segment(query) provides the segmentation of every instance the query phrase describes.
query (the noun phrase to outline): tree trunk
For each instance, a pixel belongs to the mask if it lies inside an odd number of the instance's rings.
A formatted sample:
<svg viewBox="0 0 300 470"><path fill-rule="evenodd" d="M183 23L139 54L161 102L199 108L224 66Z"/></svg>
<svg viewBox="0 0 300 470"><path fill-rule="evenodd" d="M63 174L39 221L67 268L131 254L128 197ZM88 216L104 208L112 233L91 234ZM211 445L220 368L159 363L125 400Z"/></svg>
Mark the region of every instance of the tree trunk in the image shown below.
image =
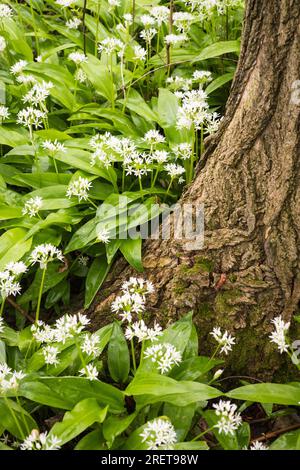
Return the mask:
<svg viewBox="0 0 300 470"><path fill-rule="evenodd" d="M148 240L144 245L145 276L154 282L157 289L149 304L149 313L164 324L181 316L190 310L194 310L194 319L199 331L201 353L208 354L213 348L209 334L214 325L229 330L236 338L236 345L228 360L229 370L239 373L253 374L257 377L272 378L282 363L284 357L278 355L268 339L271 328L270 320L280 314L288 321L297 309L300 298L300 125L300 96L296 89L300 75L300 0L247 0L241 55L223 122L217 134L206 142L207 150L199 166L196 178L181 198L182 203L205 204L205 237L203 250L187 251L187 240ZM110 304L124 279L134 272L119 260L89 313L96 327L111 320Z"/></svg>

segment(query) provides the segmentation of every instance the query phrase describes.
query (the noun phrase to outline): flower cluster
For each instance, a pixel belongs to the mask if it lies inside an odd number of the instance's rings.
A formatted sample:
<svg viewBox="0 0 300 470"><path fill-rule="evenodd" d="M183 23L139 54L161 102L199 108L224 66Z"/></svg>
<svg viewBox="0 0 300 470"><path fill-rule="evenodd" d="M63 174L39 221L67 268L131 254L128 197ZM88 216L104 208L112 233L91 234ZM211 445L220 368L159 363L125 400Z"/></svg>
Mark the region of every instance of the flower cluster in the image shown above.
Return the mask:
<svg viewBox="0 0 300 470"><path fill-rule="evenodd" d="M160 344L154 345L147 348L144 353L144 358L150 358L156 365L159 371L163 374L168 372L172 369L174 365L178 365L182 360L182 356L180 352L171 344L167 343Z"/></svg>
<svg viewBox="0 0 300 470"><path fill-rule="evenodd" d="M210 333L219 345L221 348L220 352L225 354L226 356L232 349L232 347L235 343L235 338L228 333L228 330L223 333L222 333L219 327L215 327L211 333Z"/></svg>
<svg viewBox="0 0 300 470"><path fill-rule="evenodd" d="M290 322L284 322L284 321L281 316L277 317L271 321L275 327L275 331L271 333L270 337L271 341L277 345L280 353L282 354L284 352L288 352L289 348L289 344L286 337L288 331L290 326Z"/></svg>
<svg viewBox="0 0 300 470"><path fill-rule="evenodd" d="M237 406L229 401L220 400L218 404L212 404L216 414L219 418L218 423L214 426L218 429L219 433L223 433L226 435L231 434L229 435L234 435L234 433L242 423L242 419L240 415L237 411Z"/></svg>
<svg viewBox="0 0 300 470"><path fill-rule="evenodd" d="M142 314L145 309L145 305L146 295L154 292L153 284L149 281L141 278L137 278L131 277L128 281L124 282L121 288L122 295L117 297L112 303L111 308L113 312L119 314L122 320L131 323L133 318L134 314L138 315Z"/></svg>
<svg viewBox="0 0 300 470"><path fill-rule="evenodd" d="M89 196L88 197L88 193L92 185L92 183L86 178L80 177L75 180L71 181L68 187L66 194L68 198L74 197L72 196L78 197L79 202L83 200L87 200Z"/></svg>
<svg viewBox="0 0 300 470"><path fill-rule="evenodd" d="M61 440L54 435L49 436L46 432L41 434L38 430L34 429L26 438L20 446L20 450L31 450L31 451L35 450L40 451L45 450L49 451L50 450L59 450L61 445Z"/></svg>
<svg viewBox="0 0 300 470"><path fill-rule="evenodd" d="M68 314L56 320L55 324L52 327L40 321L31 326L31 331L33 336L37 342L42 343L60 343L65 344L66 341L75 337L79 335L90 322L90 320L84 315L79 313L79 314L70 315Z"/></svg>
<svg viewBox="0 0 300 470"><path fill-rule="evenodd" d="M41 209L43 205L43 200L41 197L37 196L31 198L26 201L22 210L22 214L24 215L28 214L30 216L28 217L33 217L38 214L38 213Z"/></svg>
<svg viewBox="0 0 300 470"><path fill-rule="evenodd" d="M173 449L173 445L177 442L177 436L174 428L170 421L166 419L161 418L157 418L152 421L149 421L145 426L142 433L139 434L143 441L147 446L147 450L156 450L160 449L171 450Z"/></svg>
<svg viewBox="0 0 300 470"><path fill-rule="evenodd" d="M21 292L21 287L20 283L16 281L16 277L13 273L8 270L4 270L6 271L0 272L0 294L3 302L7 297L11 296L15 296Z"/></svg>
<svg viewBox="0 0 300 470"><path fill-rule="evenodd" d="M145 341L146 340L155 341L162 333L162 329L159 324L155 323L154 324L153 328L151 328L147 327L147 326L143 320L139 320L139 321L133 323L128 326L125 331L125 337L130 341L135 337L137 338L139 342Z"/></svg>
<svg viewBox="0 0 300 470"><path fill-rule="evenodd" d="M48 263L57 259L61 261L63 261L63 256L62 252L53 245L51 244L42 244L35 247L30 256L30 262L34 264L39 263L41 269L42 269L46 268Z"/></svg>
<svg viewBox="0 0 300 470"><path fill-rule="evenodd" d="M25 374L21 371L17 371L13 370L8 366L4 363L0 363L0 393L4 393L10 390L17 390L19 386L20 382L25 376Z"/></svg>

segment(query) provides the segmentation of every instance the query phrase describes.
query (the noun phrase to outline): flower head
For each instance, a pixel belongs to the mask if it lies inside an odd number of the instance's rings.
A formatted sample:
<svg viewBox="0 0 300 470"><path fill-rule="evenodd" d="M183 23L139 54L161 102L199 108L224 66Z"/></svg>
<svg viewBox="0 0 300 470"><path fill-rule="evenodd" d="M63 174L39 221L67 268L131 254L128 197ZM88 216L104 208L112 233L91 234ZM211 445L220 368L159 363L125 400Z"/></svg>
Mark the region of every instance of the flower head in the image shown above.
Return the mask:
<svg viewBox="0 0 300 470"><path fill-rule="evenodd" d="M42 144L43 149L48 151L52 157L53 156L58 152L61 152L65 153L66 151L65 145L60 143L56 140L53 141L53 142L50 140L45 140Z"/></svg>
<svg viewBox="0 0 300 470"><path fill-rule="evenodd" d="M34 127L37 128L42 127L43 119L47 118L46 117L46 112L36 109L32 107L28 107L18 112L17 118L17 123L26 126L30 128Z"/></svg>
<svg viewBox="0 0 300 470"><path fill-rule="evenodd" d="M155 341L162 333L162 329L159 324L155 323L153 328L148 328L143 320L140 320L136 322L131 324L126 328L125 335L126 338L131 341L134 337L137 337L138 341L141 342L146 340Z"/></svg>
<svg viewBox="0 0 300 470"><path fill-rule="evenodd" d="M78 52L73 52L68 55L69 60L73 61L76 65L78 65L87 62L88 59L86 55L83 53L76 51Z"/></svg>
<svg viewBox="0 0 300 470"><path fill-rule="evenodd" d="M270 337L271 341L277 345L280 353L287 352L289 348L289 344L286 338L287 333L290 326L290 322L284 322L281 316L277 317L271 321L274 325L275 329L275 331L271 333Z"/></svg>
<svg viewBox="0 0 300 470"><path fill-rule="evenodd" d="M66 20L66 25L68 29L78 29L78 28L80 25L81 24L81 20L78 18L76 17L71 19L67 21Z"/></svg>
<svg viewBox="0 0 300 470"><path fill-rule="evenodd" d="M222 354L224 352L226 356L232 349L232 345L236 344L235 343L235 338L228 333L228 331L224 331L223 335L219 327L215 327L211 333L210 333L217 342L221 347L220 353L221 352Z"/></svg>
<svg viewBox="0 0 300 470"><path fill-rule="evenodd" d="M218 404L213 404L213 408L215 408L215 413L219 418L218 423L214 426L218 429L219 433L224 433L225 435L229 434L234 435L235 430L242 424L242 420L240 414L236 412L237 406L229 401L220 400Z"/></svg>
<svg viewBox="0 0 300 470"><path fill-rule="evenodd" d="M152 421L149 421L145 426L140 436L142 438L142 442L145 442L148 450L157 450L161 448L166 449L172 450L173 446L177 441L177 436L175 430L173 426L169 420L160 418L157 418Z"/></svg>
<svg viewBox="0 0 300 470"><path fill-rule="evenodd" d="M10 296L15 296L21 292L21 285L17 282L15 281L15 277L10 271L6 270L2 272L0 272L0 293L2 300L3 300Z"/></svg>
<svg viewBox="0 0 300 470"><path fill-rule="evenodd" d="M43 269L47 266L48 263L57 259L61 261L63 261L63 256L62 252L53 245L51 244L42 244L35 247L30 256L30 262L34 264L39 263L40 264L40 268Z"/></svg>
<svg viewBox="0 0 300 470"><path fill-rule="evenodd" d="M39 450L37 451L46 450L60 450L61 440L54 435L49 436L46 432L41 434L38 430L34 429L29 436L26 437L26 438L20 446L20 450Z"/></svg>
<svg viewBox="0 0 300 470"><path fill-rule="evenodd" d="M22 214L24 215L28 215L27 214L31 217L34 217L41 209L43 205L43 200L41 197L37 196L32 198L31 198L26 201L22 210Z"/></svg>
<svg viewBox="0 0 300 470"><path fill-rule="evenodd" d="M11 18L13 15L13 11L7 4L1 3L0 6L0 19L7 18Z"/></svg>
<svg viewBox="0 0 300 470"><path fill-rule="evenodd" d="M11 262L7 264L5 270L10 272L13 276L18 276L21 274L25 273L27 270L25 263L21 262Z"/></svg>
<svg viewBox="0 0 300 470"><path fill-rule="evenodd" d="M57 347L49 345L43 347L42 350L46 364L53 365L57 365L59 362L58 358L57 358L59 351Z"/></svg>
<svg viewBox="0 0 300 470"><path fill-rule="evenodd" d="M87 377L89 380L94 381L92 380L97 380L99 372L98 371L96 367L92 364L87 364L86 367L79 370L79 375L82 376Z"/></svg>
<svg viewBox="0 0 300 470"><path fill-rule="evenodd" d="M150 145L154 145L165 142L165 137L158 132L160 131L154 130L150 130L145 134L143 139L146 143Z"/></svg>
<svg viewBox="0 0 300 470"><path fill-rule="evenodd" d="M72 196L78 197L79 201L86 200L88 199L88 193L92 185L92 184L87 178L79 177L78 179L71 181L68 187L66 194L68 198L74 197Z"/></svg>
<svg viewBox="0 0 300 470"><path fill-rule="evenodd" d="M9 112L9 108L5 107L7 106L1 105L0 106L0 121L4 120L8 118L10 114Z"/></svg>
<svg viewBox="0 0 300 470"><path fill-rule="evenodd" d="M47 82L43 81L42 83L35 83L32 88L21 100L25 103L30 103L31 105L38 106L43 103L50 94L50 89L54 87L52 82Z"/></svg>
<svg viewBox="0 0 300 470"><path fill-rule="evenodd" d="M152 362L156 364L158 370L163 374L168 372L172 369L174 365L178 365L182 360L182 355L172 344L168 343L164 343L155 345L149 347L145 350L144 355L145 358L150 358Z"/></svg>
<svg viewBox="0 0 300 470"><path fill-rule="evenodd" d="M19 371L13 370L4 363L0 363L0 393L4 393L10 390L17 390L19 386L20 382L25 376L25 374L21 371Z"/></svg>
<svg viewBox="0 0 300 470"><path fill-rule="evenodd" d="M258 441L254 441L250 447L250 450L269 450L268 446L267 446L264 444Z"/></svg>
<svg viewBox="0 0 300 470"><path fill-rule="evenodd" d="M95 358L99 355L100 351L99 346L99 338L98 336L94 334L95 335L86 334L84 338L84 340L81 346L81 350L85 353Z"/></svg>

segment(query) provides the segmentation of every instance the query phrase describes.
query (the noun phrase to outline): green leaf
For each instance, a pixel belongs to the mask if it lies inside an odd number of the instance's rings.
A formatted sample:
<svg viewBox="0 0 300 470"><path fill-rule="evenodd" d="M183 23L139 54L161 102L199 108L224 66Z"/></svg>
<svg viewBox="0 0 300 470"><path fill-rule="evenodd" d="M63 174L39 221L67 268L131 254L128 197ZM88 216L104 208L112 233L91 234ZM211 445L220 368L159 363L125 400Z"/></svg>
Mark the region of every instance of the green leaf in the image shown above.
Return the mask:
<svg viewBox="0 0 300 470"><path fill-rule="evenodd" d="M107 450L107 447L105 443L101 429L97 429L93 431L92 431L86 435L79 441L74 450ZM106 419L105 422L107 421Z"/></svg>
<svg viewBox="0 0 300 470"><path fill-rule="evenodd" d="M27 411L14 401L8 398L0 399L0 421L5 430L9 431L13 435L18 438L23 440L30 432L33 429L37 429L37 424ZM16 419L18 423L17 426Z"/></svg>
<svg viewBox="0 0 300 470"><path fill-rule="evenodd" d="M162 128L174 126L176 125L177 118L178 104L178 98L171 92L168 89L162 88L159 89L158 104L158 108L157 108L159 119L159 123Z"/></svg>
<svg viewBox="0 0 300 470"><path fill-rule="evenodd" d="M210 429L211 428L214 435L224 450L237 450L239 449L239 445L236 432L235 431L233 435L229 434L220 433L218 429L214 427L217 423L219 420L219 418L213 410L208 410L203 413L203 417L204 417Z"/></svg>
<svg viewBox="0 0 300 470"><path fill-rule="evenodd" d="M221 393L216 389L207 385L190 381L184 381L178 382L172 378L157 374L151 373L146 374L138 373L126 389L126 394L135 396L139 406L143 406L147 404L159 402L165 402L180 406L186 406L190 404L209 399L218 397Z"/></svg>
<svg viewBox="0 0 300 470"><path fill-rule="evenodd" d="M286 405L299 405L300 399L300 387L284 384L262 383L264 384L260 384L248 385L237 388L226 394L227 397L242 400L246 400L254 402L268 403L272 403Z"/></svg>
<svg viewBox="0 0 300 470"><path fill-rule="evenodd" d="M201 61L220 56L221 55L229 53L239 53L240 49L240 41L236 40L234 41L223 41L215 43L203 49L200 54L193 59L193 62L196 62Z"/></svg>
<svg viewBox="0 0 300 470"><path fill-rule="evenodd" d="M141 238L132 239L128 238L128 239L122 241L120 245L120 250L127 261L127 262L139 272L143 272L144 268L143 268L141 256L142 240Z"/></svg>
<svg viewBox="0 0 300 470"><path fill-rule="evenodd" d="M176 450L197 450L202 451L209 450L209 447L205 441L191 441L189 442L179 442L175 444L174 443L173 449ZM192 459L192 454L191 457Z"/></svg>
<svg viewBox="0 0 300 470"><path fill-rule="evenodd" d="M108 347L108 366L110 374L113 380L118 383L123 383L127 380L130 368L130 356L126 340L122 329L119 324L115 321L113 328L111 336Z"/></svg>
<svg viewBox="0 0 300 470"><path fill-rule="evenodd" d="M105 279L108 273L111 265L107 263L106 259L102 256L103 257L95 258L90 267L88 273L86 280L85 299L85 303L84 307L87 308L89 307Z"/></svg>
<svg viewBox="0 0 300 470"><path fill-rule="evenodd" d="M61 445L62 445L70 441L83 432L95 422L102 423L106 416L108 408L109 407L101 408L95 398L90 398L80 401L70 412L66 412L62 421L53 425L48 437L55 436L61 440Z"/></svg>
<svg viewBox="0 0 300 470"><path fill-rule="evenodd" d="M300 431L299 429L284 434L282 435L273 442L270 446L270 450L300 450Z"/></svg>
<svg viewBox="0 0 300 470"><path fill-rule="evenodd" d="M103 433L104 437L108 443L112 444L115 438L123 433L127 429L137 416L136 411L128 416L124 417L114 416L109 416L105 421L103 425Z"/></svg>
<svg viewBox="0 0 300 470"><path fill-rule="evenodd" d="M27 234L27 230L20 228L14 228L6 231L0 238L0 271L2 271L8 263L12 261L14 262L18 261L30 250L32 243L32 237L27 240L24 238Z"/></svg>
<svg viewBox="0 0 300 470"><path fill-rule="evenodd" d="M234 76L234 72L229 72L231 73L227 73L218 77L210 83L207 87L205 91L208 95L210 94L221 87L225 84L232 80Z"/></svg>
<svg viewBox="0 0 300 470"><path fill-rule="evenodd" d="M146 102L142 97L135 89L131 88L129 92L126 97L126 107L140 116L149 120L152 121L158 122L158 115L148 106ZM119 100L122 104L125 103L125 100Z"/></svg>
<svg viewBox="0 0 300 470"><path fill-rule="evenodd" d="M177 438L180 441L184 441L191 427L193 418L197 407L198 407L198 403L193 403L189 405L182 407L177 406L169 403L165 403L163 410L164 415L168 416L176 430Z"/></svg>

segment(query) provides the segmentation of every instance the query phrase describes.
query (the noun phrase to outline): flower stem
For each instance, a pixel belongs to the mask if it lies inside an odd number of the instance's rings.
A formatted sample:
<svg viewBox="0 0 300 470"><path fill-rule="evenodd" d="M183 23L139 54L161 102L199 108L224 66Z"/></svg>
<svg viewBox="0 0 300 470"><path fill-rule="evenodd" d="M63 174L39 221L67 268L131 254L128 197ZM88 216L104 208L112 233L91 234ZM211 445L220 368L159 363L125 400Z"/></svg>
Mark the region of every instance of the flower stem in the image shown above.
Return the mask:
<svg viewBox="0 0 300 470"><path fill-rule="evenodd" d="M211 428L209 428L205 431L201 433L191 440L191 442L195 441L199 439L205 435L206 434L212 431L214 427L213 425Z"/></svg>
<svg viewBox="0 0 300 470"><path fill-rule="evenodd" d="M136 369L136 365L135 352L133 340L132 338L130 342L131 344L131 348L132 360L134 373L135 375Z"/></svg>
<svg viewBox="0 0 300 470"><path fill-rule="evenodd" d="M3 299L1 304L0 311L0 317L4 316L3 315L5 302L5 299Z"/></svg>
<svg viewBox="0 0 300 470"><path fill-rule="evenodd" d="M45 266L42 271L42 277L39 292L37 307L36 312L36 317L35 319L36 323L38 322L39 318L41 302L43 291L44 284L45 280L45 276L47 268L47 266Z"/></svg>

